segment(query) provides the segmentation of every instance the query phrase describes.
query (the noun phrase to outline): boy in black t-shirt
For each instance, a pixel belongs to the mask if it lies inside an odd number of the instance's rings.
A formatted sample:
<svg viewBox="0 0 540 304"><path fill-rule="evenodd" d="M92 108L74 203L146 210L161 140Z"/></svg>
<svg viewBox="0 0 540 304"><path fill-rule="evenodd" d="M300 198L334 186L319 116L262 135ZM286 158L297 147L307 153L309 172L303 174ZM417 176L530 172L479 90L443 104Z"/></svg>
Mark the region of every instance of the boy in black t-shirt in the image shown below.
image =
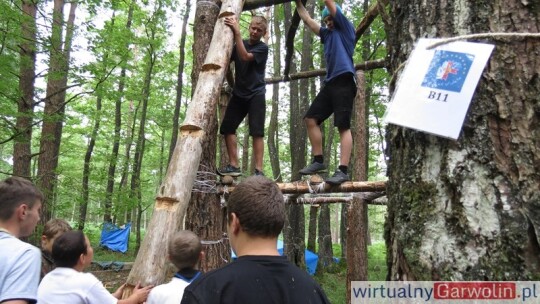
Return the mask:
<svg viewBox="0 0 540 304"><path fill-rule="evenodd" d="M218 174L223 175L240 176L241 172L239 168L238 160L236 130L244 118L249 114L249 125L250 135L253 139L253 149L255 164L255 175L264 175L262 169L264 146L264 128L266 107L265 102L265 95L266 89L264 80L266 63L268 56L268 46L260 39L266 34L267 22L263 16L253 16L249 28L249 39L242 40L237 18L233 16L224 18L224 23L232 29L236 43L232 53L232 59L235 63L235 81L232 96L227 107L219 133L224 135L229 159L228 165L218 170Z"/></svg>
<svg viewBox="0 0 540 304"><path fill-rule="evenodd" d="M311 303L329 303L328 299L318 284L305 272L288 261L286 257L279 255L277 248L277 239L284 225L285 219L285 209L283 195L275 183L263 176L251 176L237 186L229 197L227 204L228 223L227 228L230 243L238 258L233 262L221 268L203 275L185 288L182 304L199 303L211 304L216 303L255 303L259 304L274 303L286 304Z"/></svg>

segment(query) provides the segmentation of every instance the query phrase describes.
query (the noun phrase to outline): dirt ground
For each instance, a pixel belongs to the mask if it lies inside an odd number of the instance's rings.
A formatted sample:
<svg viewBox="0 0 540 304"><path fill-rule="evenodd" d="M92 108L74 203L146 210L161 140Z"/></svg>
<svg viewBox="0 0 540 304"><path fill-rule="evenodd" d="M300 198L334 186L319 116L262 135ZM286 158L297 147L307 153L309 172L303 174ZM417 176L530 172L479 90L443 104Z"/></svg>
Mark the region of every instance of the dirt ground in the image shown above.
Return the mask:
<svg viewBox="0 0 540 304"><path fill-rule="evenodd" d="M97 277L110 292L114 292L119 287L126 281L128 276L131 269L131 263L126 263L122 269L118 270L108 269L104 270L97 265L92 265L89 270L93 274Z"/></svg>

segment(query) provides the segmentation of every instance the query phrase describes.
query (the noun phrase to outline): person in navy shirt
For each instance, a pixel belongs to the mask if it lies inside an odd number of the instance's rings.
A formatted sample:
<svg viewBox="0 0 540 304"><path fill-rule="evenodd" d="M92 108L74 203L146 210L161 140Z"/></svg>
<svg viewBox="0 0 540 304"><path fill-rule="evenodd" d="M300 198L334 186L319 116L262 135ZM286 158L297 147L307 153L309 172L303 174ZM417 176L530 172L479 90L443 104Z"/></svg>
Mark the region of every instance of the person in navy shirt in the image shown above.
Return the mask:
<svg viewBox="0 0 540 304"><path fill-rule="evenodd" d="M340 164L334 175L325 181L330 184L337 185L349 180L348 173L348 166L352 149L352 136L350 128L353 104L356 93L355 71L352 58L355 45L355 30L351 22L344 16L340 7L332 0L324 0L325 8L321 14L326 27L321 27L318 21L312 19L300 0L296 0L297 10L302 20L313 32L319 36L324 47L324 52L327 68L326 78L323 87L314 100L304 117L310 142L312 147L313 162L298 172L303 175L308 175L326 172L324 161L320 124L334 113L334 125L338 128L340 137Z"/></svg>

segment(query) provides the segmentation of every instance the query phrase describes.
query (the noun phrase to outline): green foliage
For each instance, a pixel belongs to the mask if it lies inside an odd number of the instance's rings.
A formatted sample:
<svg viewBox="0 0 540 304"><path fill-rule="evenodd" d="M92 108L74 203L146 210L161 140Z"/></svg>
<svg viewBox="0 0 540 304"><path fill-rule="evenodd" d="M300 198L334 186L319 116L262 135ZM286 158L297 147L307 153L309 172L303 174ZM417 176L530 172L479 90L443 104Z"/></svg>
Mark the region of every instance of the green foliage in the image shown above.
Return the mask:
<svg viewBox="0 0 540 304"><path fill-rule="evenodd" d="M331 303L346 303L347 273L346 264L341 261L332 270L331 272L318 272L315 277L315 279L322 287ZM386 262L386 245L382 242L377 242L368 247L368 281L385 281L387 269ZM336 254L336 250L339 246L334 245L334 255L339 256Z"/></svg>
<svg viewBox="0 0 540 304"><path fill-rule="evenodd" d="M323 289L329 299L330 303L346 303L347 278L346 277L346 269L342 268L340 272L334 273L329 273L325 272L317 275L315 279Z"/></svg>

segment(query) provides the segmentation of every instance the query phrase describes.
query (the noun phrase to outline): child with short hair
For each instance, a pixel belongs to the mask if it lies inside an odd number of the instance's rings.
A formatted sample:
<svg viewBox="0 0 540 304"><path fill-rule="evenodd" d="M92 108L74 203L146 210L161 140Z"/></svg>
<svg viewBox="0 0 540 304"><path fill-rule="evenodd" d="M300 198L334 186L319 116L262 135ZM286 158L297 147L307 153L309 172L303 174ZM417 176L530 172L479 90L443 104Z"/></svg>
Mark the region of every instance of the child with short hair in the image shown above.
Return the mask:
<svg viewBox="0 0 540 304"><path fill-rule="evenodd" d="M152 286L141 287L139 283L134 287L133 291L129 297L125 299L121 299L126 284L122 285L112 294L104 287L102 282L91 273L83 272L91 264L94 254L93 249L87 236L81 230L73 230L62 233L54 242L52 249L52 255L57 267L46 275L39 285L37 296L37 302L41 304L56 304L60 303L81 304L137 304L144 303L152 287Z"/></svg>
<svg viewBox="0 0 540 304"><path fill-rule="evenodd" d="M168 253L168 257L171 263L175 265L177 272L169 283L164 284L154 287L150 293L147 300L146 304L169 304L173 303L177 304L181 301L185 287L201 275L197 269L197 265L204 255L199 237L191 231L187 230L183 230L175 233L169 241Z"/></svg>
<svg viewBox="0 0 540 304"><path fill-rule="evenodd" d="M28 180L20 177L10 177L0 182L0 302L5 304L10 303L35 303L37 298L37 290L39 281L40 263L40 253L38 248L20 240L19 238L26 237L31 235L40 219L41 208L44 197L40 190Z"/></svg>
<svg viewBox="0 0 540 304"><path fill-rule="evenodd" d="M62 219L51 219L44 225L42 234L41 239L42 261L41 274L40 279L43 279L44 276L55 268L56 266L51 256L53 244L55 239L63 233L72 230L72 228L68 222Z"/></svg>

